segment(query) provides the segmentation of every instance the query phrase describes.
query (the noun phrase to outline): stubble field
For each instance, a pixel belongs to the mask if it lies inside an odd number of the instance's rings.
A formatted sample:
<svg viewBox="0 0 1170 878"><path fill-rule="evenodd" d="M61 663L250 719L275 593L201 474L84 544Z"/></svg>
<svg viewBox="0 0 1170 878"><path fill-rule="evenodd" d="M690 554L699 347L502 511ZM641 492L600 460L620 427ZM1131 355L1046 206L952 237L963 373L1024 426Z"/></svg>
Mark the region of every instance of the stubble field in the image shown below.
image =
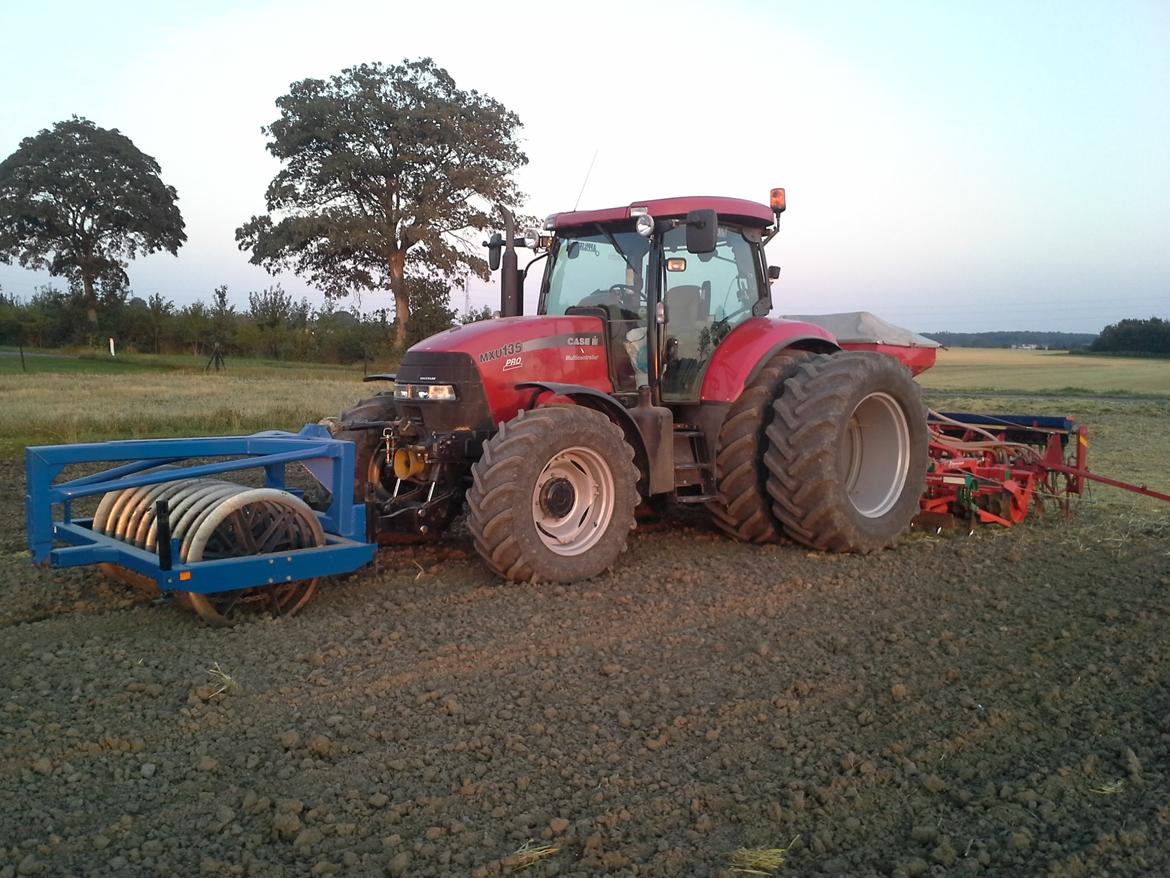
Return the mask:
<svg viewBox="0 0 1170 878"><path fill-rule="evenodd" d="M639 530L613 573L573 587L504 585L485 573L460 529L436 547L385 550L376 569L327 584L301 617L209 630L168 601L145 600L92 572L34 570L24 553L22 466L11 456L0 463L0 798L0 875L493 875L526 869L528 875L730 875L737 848L790 848L777 875L1154 875L1170 873L1170 508L1099 488L1067 520L1053 518L960 538L909 534L895 550L865 557L820 555L793 546L751 547L730 543L694 514ZM179 372L116 377L17 375L0 373L0 434L12 449L22 435L68 439L128 435L299 426L363 394L360 376L303 372L218 376ZM1000 352L1000 380L982 352L952 351L922 381L935 408L1070 414L1090 426L1093 468L1170 492L1170 364L1128 360L1126 375L1081 359L1027 352ZM239 412L218 422L198 421L210 411ZM1089 392L1059 397L1062 386Z"/></svg>

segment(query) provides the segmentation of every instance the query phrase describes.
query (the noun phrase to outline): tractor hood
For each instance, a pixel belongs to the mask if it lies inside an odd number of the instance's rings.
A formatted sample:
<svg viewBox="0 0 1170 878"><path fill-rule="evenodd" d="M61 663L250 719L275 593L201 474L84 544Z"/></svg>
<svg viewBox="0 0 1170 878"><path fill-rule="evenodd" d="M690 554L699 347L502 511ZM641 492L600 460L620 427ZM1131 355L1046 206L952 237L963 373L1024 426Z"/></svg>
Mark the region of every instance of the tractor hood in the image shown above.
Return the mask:
<svg viewBox="0 0 1170 878"><path fill-rule="evenodd" d="M570 316L523 316L482 321L453 328L433 336L408 349L398 373L398 381L433 384L474 382L481 385L493 423L509 419L531 402L533 388L517 387L528 382L559 382L585 386L609 393L613 388L602 320L593 316L574 315Z"/></svg>
<svg viewBox="0 0 1170 878"><path fill-rule="evenodd" d="M403 364L421 354L460 353L469 355L486 381L509 373L526 374L524 378L509 377L512 383L529 380L568 381L610 391L602 321L597 316L524 316L476 322L441 332L415 345L408 352ZM541 371L531 370L539 362ZM592 362L599 368L587 368Z"/></svg>

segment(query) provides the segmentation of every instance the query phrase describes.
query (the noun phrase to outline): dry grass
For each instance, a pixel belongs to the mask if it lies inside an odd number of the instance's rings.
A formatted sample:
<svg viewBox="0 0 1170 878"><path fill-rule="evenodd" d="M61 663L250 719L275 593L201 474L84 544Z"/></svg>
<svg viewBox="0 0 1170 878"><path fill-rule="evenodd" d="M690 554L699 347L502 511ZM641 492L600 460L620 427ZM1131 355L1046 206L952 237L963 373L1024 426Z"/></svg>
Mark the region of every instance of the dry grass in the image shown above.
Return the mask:
<svg viewBox="0 0 1170 878"><path fill-rule="evenodd" d="M14 456L27 444L57 444L125 438L243 434L262 429L298 429L377 391L379 387L361 382L360 374L317 371L310 365L298 370L284 369L266 374L208 374L180 371L145 371L129 374L99 375L49 373L0 375L0 456Z"/></svg>
<svg viewBox="0 0 1170 878"><path fill-rule="evenodd" d="M975 390L1018 391L1024 393L1074 393L1170 396L1170 361L1154 359L1076 356L1064 352L1000 349L955 348L939 351L936 366L918 378L926 389L954 391Z"/></svg>

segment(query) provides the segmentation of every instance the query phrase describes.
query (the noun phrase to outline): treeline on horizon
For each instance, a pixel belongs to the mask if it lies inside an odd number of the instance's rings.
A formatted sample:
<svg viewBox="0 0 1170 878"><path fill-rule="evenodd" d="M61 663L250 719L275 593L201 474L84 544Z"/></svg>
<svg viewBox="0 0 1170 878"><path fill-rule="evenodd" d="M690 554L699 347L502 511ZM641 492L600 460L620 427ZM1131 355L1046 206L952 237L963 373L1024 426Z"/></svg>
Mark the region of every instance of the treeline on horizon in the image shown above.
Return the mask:
<svg viewBox="0 0 1170 878"><path fill-rule="evenodd" d="M1133 318L1109 324L1097 334L1093 332L1052 332L1003 330L987 332L923 332L923 334L948 348L1014 348L1033 347L1048 350L1065 350L1080 354L1106 354L1115 356L1156 357L1170 356L1170 322L1158 317L1149 317L1144 320Z"/></svg>
<svg viewBox="0 0 1170 878"><path fill-rule="evenodd" d="M923 334L947 347L992 348L1033 347L1051 350L1065 350L1077 353L1131 356L1170 356L1170 320L1152 317L1145 319L1125 319L1105 327L1099 334L1032 331L993 331L973 333L944 332L928 332Z"/></svg>
<svg viewBox="0 0 1170 878"><path fill-rule="evenodd" d="M345 364L391 357L397 353L392 309L378 308L365 313L339 309L331 300L315 310L306 299L296 300L278 285L247 293L247 307L237 308L229 299L227 286L216 287L210 298L179 307L158 292L141 299L126 288L108 287L101 289L97 325L88 319L86 298L81 290L41 286L26 300L0 291L0 345L22 345L41 349L106 348L108 338L113 338L117 351L208 356L218 344L223 354L268 359ZM488 306L458 316L451 306L451 289L440 281L411 277L412 315L408 337L408 345L455 325L492 317Z"/></svg>
<svg viewBox="0 0 1170 878"><path fill-rule="evenodd" d="M200 300L181 307L158 293L140 299L128 288L112 285L101 287L97 325L89 319L86 298L80 289L63 290L50 285L40 287L26 300L0 290L0 344L47 349L106 348L108 338L113 338L118 351L208 356L217 344L226 355L268 359L345 364L389 358L402 352L396 345L393 309L379 308L367 312L339 309L331 299L316 309L304 298L296 300L278 284L247 294L247 307L237 308L229 299L227 286L218 286L207 301ZM1026 346L1091 354L1170 356L1170 321L1153 317L1146 319L1126 319L1105 327L1100 334L1032 331L942 332L923 333L946 347L1003 348ZM451 305L451 288L439 280L417 277L407 279L411 287L412 315L407 341L408 346L454 325L491 318L489 306L458 315Z"/></svg>
<svg viewBox="0 0 1170 878"><path fill-rule="evenodd" d="M1034 345L1040 348L1059 350L1088 349L1098 336L1094 333L1080 333L1033 331L1011 331L1006 330L969 333L944 331L922 333L926 336L947 347L994 348L1010 348L1025 345Z"/></svg>

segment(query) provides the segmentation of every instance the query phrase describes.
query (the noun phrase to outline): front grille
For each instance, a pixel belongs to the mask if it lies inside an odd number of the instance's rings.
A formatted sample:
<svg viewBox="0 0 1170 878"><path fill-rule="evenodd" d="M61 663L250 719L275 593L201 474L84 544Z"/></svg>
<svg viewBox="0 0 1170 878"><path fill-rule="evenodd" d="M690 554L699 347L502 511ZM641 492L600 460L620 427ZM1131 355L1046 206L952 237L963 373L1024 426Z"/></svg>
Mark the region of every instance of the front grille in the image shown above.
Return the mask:
<svg viewBox="0 0 1170 878"><path fill-rule="evenodd" d="M412 400L408 403L400 401L398 407L400 414L422 424L426 432L447 432L461 429L491 431L492 420L480 374L469 354L454 352L407 352L397 374L397 382L406 383L453 384L456 389L457 399L453 401L434 401Z"/></svg>

